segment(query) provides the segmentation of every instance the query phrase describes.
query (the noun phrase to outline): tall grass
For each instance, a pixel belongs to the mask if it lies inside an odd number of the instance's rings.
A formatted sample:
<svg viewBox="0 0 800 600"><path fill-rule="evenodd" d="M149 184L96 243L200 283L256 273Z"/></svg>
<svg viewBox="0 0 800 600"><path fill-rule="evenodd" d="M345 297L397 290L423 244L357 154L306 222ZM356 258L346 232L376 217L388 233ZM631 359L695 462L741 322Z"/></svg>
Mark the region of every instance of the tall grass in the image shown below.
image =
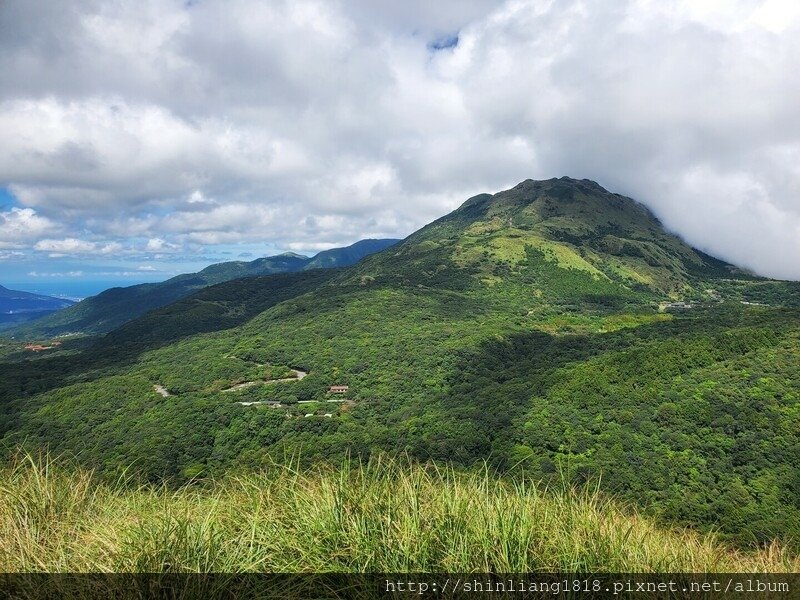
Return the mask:
<svg viewBox="0 0 800 600"><path fill-rule="evenodd" d="M630 509L609 501L592 489L544 491L530 484L506 482L487 472L457 473L451 469L382 458L367 463L302 470L280 465L260 473L227 477L220 481L173 490L164 487L136 486L125 480L110 484L95 481L89 471L59 466L51 458L22 455L0 472L0 571L101 572L257 572L603 572L750 572L799 571L800 562L777 545L758 552L735 551L721 544L714 536L660 528Z"/></svg>

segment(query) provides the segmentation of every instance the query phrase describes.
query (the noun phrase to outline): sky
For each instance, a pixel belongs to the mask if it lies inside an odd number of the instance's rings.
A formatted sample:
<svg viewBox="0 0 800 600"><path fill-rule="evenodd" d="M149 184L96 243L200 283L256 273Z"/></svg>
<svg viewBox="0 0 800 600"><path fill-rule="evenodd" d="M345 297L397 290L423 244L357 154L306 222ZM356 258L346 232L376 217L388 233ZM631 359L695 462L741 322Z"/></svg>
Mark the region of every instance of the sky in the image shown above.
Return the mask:
<svg viewBox="0 0 800 600"><path fill-rule="evenodd" d="M0 14L0 282L153 281L222 260L243 260L288 251L308 254L368 237L403 237L478 193L504 190L523 180L568 176L588 179L645 203L673 231L698 248L764 275L800 280L800 4L792 0L524 0L392 1L118 0L2 0Z"/></svg>

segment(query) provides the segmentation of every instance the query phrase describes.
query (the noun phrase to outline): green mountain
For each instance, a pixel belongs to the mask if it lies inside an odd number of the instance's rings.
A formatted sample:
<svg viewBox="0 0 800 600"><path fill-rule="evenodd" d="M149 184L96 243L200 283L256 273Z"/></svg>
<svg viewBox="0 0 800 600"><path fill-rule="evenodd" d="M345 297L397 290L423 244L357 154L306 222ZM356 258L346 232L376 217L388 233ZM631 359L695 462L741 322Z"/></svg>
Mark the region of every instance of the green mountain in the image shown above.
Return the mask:
<svg viewBox="0 0 800 600"><path fill-rule="evenodd" d="M298 455L306 462L389 452L465 466L487 459L495 469L552 484L590 481L664 522L720 531L738 544L799 540L800 386L796 367L800 345L800 291L797 284L757 278L695 250L665 230L645 207L586 180L527 181L499 194L478 196L402 241L347 268L236 279L210 287L143 316L91 343L77 340L33 361L11 348L0 366L1 433L6 442L70 453L102 473L113 474L133 463L143 478L176 482ZM331 392L331 386L347 386L345 393Z"/></svg>
<svg viewBox="0 0 800 600"><path fill-rule="evenodd" d="M14 330L13 334L19 338L48 337L69 333L103 334L149 311L169 304L205 287L234 279L261 275L345 266L353 264L367 255L381 250L397 242L391 239L377 240L370 239L357 242L351 246L323 251L311 258L293 253L261 258L249 262L237 261L214 264L196 273L182 274L162 282L143 284L119 288L112 288L55 314Z"/></svg>
<svg viewBox="0 0 800 600"><path fill-rule="evenodd" d="M9 289L0 285L0 329L20 323L36 319L75 304L72 300Z"/></svg>
<svg viewBox="0 0 800 600"><path fill-rule="evenodd" d="M365 276L389 276L407 283L429 279L439 284L442 271L450 271L464 283L465 274L486 286L517 281L533 287L533 292L555 302L583 297L592 300L587 294L608 294L630 299L646 297L683 297L692 293L703 278L730 275L732 267L690 247L677 237L664 230L660 222L647 208L631 199L607 191L592 181L562 178L543 181L527 180L509 190L493 195L483 194L470 199L454 212L430 224L411 236L393 252L364 263L357 271Z"/></svg>

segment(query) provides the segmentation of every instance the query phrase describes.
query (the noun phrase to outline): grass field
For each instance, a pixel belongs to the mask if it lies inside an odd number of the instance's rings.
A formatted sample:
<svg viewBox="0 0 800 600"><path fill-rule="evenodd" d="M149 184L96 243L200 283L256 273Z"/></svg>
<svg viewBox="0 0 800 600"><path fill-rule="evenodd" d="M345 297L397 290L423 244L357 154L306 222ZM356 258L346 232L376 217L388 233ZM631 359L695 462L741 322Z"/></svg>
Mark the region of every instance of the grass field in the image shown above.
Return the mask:
<svg viewBox="0 0 800 600"><path fill-rule="evenodd" d="M20 572L566 572L797 572L800 561L777 545L750 552L732 550L711 535L660 528L631 509L588 489L542 490L531 484L507 482L482 469L467 473L401 460L377 459L369 463L299 470L291 466L277 466L256 474L232 475L215 482L190 485L178 489L96 481L90 472L65 466L50 458L19 454L0 474L0 572Z"/></svg>

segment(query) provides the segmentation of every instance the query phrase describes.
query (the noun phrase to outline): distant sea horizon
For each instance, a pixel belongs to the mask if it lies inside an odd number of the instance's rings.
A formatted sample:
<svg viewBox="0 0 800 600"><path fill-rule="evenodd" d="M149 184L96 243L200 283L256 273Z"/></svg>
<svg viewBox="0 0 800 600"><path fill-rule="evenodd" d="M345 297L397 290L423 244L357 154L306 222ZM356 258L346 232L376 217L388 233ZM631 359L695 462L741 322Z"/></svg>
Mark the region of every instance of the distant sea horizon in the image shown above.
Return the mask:
<svg viewBox="0 0 800 600"><path fill-rule="evenodd" d="M0 284L9 289L23 291L72 300L79 300L96 295L107 289L115 287L125 287L145 283L151 283L153 280L110 280L88 281L56 280L54 281L27 281L21 282L7 281L0 281Z"/></svg>

